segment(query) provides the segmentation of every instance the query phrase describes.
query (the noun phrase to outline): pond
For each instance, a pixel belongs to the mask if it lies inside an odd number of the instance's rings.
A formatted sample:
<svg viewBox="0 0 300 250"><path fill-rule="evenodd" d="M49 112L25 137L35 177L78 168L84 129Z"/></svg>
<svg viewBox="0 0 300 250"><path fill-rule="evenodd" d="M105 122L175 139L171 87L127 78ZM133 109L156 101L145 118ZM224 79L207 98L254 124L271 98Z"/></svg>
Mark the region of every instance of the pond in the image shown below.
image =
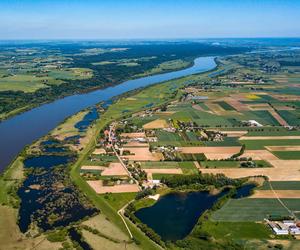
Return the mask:
<svg viewBox="0 0 300 250"><path fill-rule="evenodd" d="M243 198L248 196L251 195L252 191L256 186L255 184L249 183L250 184L246 184L237 189L236 196L235 194L233 198L236 199Z"/></svg>
<svg viewBox="0 0 300 250"><path fill-rule="evenodd" d="M89 245L88 243L83 240L81 235L73 228L72 227L69 231L69 235L72 240L73 241L77 242L82 249L85 250L92 250L92 249Z"/></svg>
<svg viewBox="0 0 300 250"><path fill-rule="evenodd" d="M42 156L31 157L24 160L24 165L26 168L33 167L38 167L49 168L60 165L65 164L66 164L73 159L68 156L49 155L40 155Z"/></svg>
<svg viewBox="0 0 300 250"><path fill-rule="evenodd" d="M99 118L99 116L96 108L93 108L86 114L82 120L76 123L74 127L78 129L80 133L81 132L84 132L90 126L92 122Z"/></svg>
<svg viewBox="0 0 300 250"><path fill-rule="evenodd" d="M173 240L171 241L182 239L189 234L197 222L202 213L213 206L216 201L228 191L224 191L216 195L212 195L207 192L170 193L160 198L153 206L140 209L134 215L150 227L161 236L163 240Z"/></svg>

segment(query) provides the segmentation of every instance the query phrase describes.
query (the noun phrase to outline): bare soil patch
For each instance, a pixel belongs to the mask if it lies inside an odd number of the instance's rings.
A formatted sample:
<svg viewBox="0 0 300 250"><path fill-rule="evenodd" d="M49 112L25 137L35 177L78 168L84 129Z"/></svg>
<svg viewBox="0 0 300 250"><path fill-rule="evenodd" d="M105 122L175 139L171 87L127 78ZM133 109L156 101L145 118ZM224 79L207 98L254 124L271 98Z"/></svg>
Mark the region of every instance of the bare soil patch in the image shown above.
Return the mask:
<svg viewBox="0 0 300 250"><path fill-rule="evenodd" d="M81 170L97 170L101 171L105 169L107 168L103 166L97 166L89 165L85 165L81 167Z"/></svg>
<svg viewBox="0 0 300 250"><path fill-rule="evenodd" d="M127 172L121 163L117 162L115 163L110 163L108 167L103 170L101 174L103 176L128 176L128 174Z"/></svg>
<svg viewBox="0 0 300 250"><path fill-rule="evenodd" d="M154 129L167 128L169 126L166 120L162 119L159 119L155 120L144 125L143 126L144 129Z"/></svg>
<svg viewBox="0 0 300 250"><path fill-rule="evenodd" d="M226 102L233 107L238 111L245 111L249 110L249 109L247 105L242 103L235 99L231 98L230 99L226 99Z"/></svg>
<svg viewBox="0 0 300 250"><path fill-rule="evenodd" d="M125 144L124 145L124 146L129 147L149 147L149 144L148 143L144 143L136 141L130 141Z"/></svg>
<svg viewBox="0 0 300 250"><path fill-rule="evenodd" d="M274 192L271 190L256 190L253 195L252 194L249 198L286 198L300 198L300 190L274 190ZM275 191L276 195L274 193Z"/></svg>
<svg viewBox="0 0 300 250"><path fill-rule="evenodd" d="M106 154L106 150L102 148L96 148L93 153L94 154L98 155L105 154Z"/></svg>
<svg viewBox="0 0 300 250"><path fill-rule="evenodd" d="M219 154L234 154L240 151L241 147L240 146L222 147L204 147L201 146L197 147L179 147L178 150L179 151L182 153L190 154L205 153L215 153L217 152Z"/></svg>
<svg viewBox="0 0 300 250"><path fill-rule="evenodd" d="M250 169L244 168L226 168L220 169L222 168L216 169L201 169L201 173L214 173L212 174L222 173L231 178L239 178L253 176L268 176L270 181L300 181L300 160L269 160L269 162L274 168L248 168Z"/></svg>
<svg viewBox="0 0 300 250"><path fill-rule="evenodd" d="M134 133L121 133L121 135L119 136L126 138L145 138L146 136L144 132L138 132Z"/></svg>
<svg viewBox="0 0 300 250"><path fill-rule="evenodd" d="M300 151L300 146L265 146L265 148L271 151Z"/></svg>
<svg viewBox="0 0 300 250"><path fill-rule="evenodd" d="M245 150L244 155L243 153L242 157L252 158L254 160L264 160L268 161L273 160L278 160L278 157L274 155L270 152L267 150Z"/></svg>
<svg viewBox="0 0 300 250"><path fill-rule="evenodd" d="M122 158L125 158L129 160L138 161L159 161L163 159L163 157L161 153L154 153L150 152L148 147L124 147L124 150L128 150L133 155L123 155Z"/></svg>
<svg viewBox="0 0 300 250"><path fill-rule="evenodd" d="M103 184L101 180L98 180L94 181L87 181L88 184L93 188L95 192L99 194L112 193L119 193L134 192L138 192L139 190L139 186L136 184L123 184L111 186L103 186Z"/></svg>
<svg viewBox="0 0 300 250"><path fill-rule="evenodd" d="M144 170L147 174L149 173L154 174L152 173L168 174L183 174L182 169L178 168L168 168L164 169L160 168L156 169L150 168L152 169L144 169Z"/></svg>

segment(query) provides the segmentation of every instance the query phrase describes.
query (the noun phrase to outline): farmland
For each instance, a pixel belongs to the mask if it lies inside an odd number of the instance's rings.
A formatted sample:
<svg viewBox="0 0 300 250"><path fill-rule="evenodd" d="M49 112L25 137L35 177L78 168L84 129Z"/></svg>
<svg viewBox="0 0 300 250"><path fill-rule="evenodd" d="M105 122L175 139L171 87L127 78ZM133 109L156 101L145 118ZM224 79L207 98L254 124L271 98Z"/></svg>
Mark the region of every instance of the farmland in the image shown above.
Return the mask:
<svg viewBox="0 0 300 250"><path fill-rule="evenodd" d="M253 244L252 240L264 241L275 240L282 242L282 238L273 235L272 231L264 224L264 220L270 216L298 216L300 203L299 168L300 129L296 126L299 113L299 106L296 94L288 90L290 81L276 82L276 74L283 74L280 69L275 72L255 62L265 62L269 60L269 55L255 55L256 61L248 55L223 56L216 71L181 78L134 91L115 99L106 106L102 102L91 109L86 109L67 119L50 132L47 138L54 141L54 146L43 146L39 140L27 149L26 154L52 154L44 151L56 149L61 144L74 159L63 172L58 166L54 168L57 174L68 173L58 186L65 185L80 191L82 201L101 212L86 217L74 222L75 227L82 233L86 242L94 247L100 244L111 249L117 249L125 247L129 249L152 249L181 247L182 242L189 243L193 241L209 246L216 244L223 244L221 249L226 249L227 244ZM172 194L172 191L180 191L182 195L180 201L184 203L186 191L207 192L207 196L221 195L217 205L213 205L197 217L194 228L183 241L164 242L156 232L152 232L149 227L134 219L129 209L141 209L159 202L161 196ZM91 65L92 70L84 70L75 63L68 72L49 71L49 77L56 75L66 82L74 77L83 81L92 79L102 67L118 67L138 74L148 74L151 70L144 68L142 73L134 70L145 62L149 63L158 58L150 56L148 59L134 58L123 60L109 57L120 53L98 50L80 50L77 60L84 60L80 57L110 54L101 61L96 58ZM31 171L23 175L23 158L18 158L7 175L0 179L0 200L3 205L20 206L11 192ZM235 198L232 192L250 183L255 183L256 187L243 197ZM166 62L158 61L149 68L160 67L167 71L177 67L186 67L181 63L168 60L164 67L160 66ZM98 114L87 127L83 121L86 117L94 112ZM16 221L15 210L2 211L8 214L6 220ZM35 185L27 188L31 190L42 188ZM63 156L66 152L57 152L55 156ZM288 57L283 51L278 57ZM280 111L292 111L293 116ZM52 83L57 87L65 83ZM11 232L16 232L16 228L12 226ZM52 215L48 219L58 219ZM1 190L10 190L9 194ZM38 90L27 90L31 93ZM184 185L179 186L181 179ZM288 236L284 239L291 242ZM70 242L68 237L64 242ZM299 56L296 51L294 56Z"/></svg>

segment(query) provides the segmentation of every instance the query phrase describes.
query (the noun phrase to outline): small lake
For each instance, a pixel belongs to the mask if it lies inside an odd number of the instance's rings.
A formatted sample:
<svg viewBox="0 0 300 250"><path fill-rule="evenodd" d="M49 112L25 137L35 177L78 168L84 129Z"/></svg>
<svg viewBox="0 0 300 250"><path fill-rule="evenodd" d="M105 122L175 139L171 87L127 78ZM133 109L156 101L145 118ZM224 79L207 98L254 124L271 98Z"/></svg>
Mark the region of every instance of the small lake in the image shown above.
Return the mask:
<svg viewBox="0 0 300 250"><path fill-rule="evenodd" d="M217 200L227 192L225 190L217 195L210 195L209 192L199 192L177 193L170 193L160 198L153 206L140 209L134 215L150 227L161 236L163 240L169 240L173 241L182 239L189 234L197 222L202 213L206 210L212 207Z"/></svg>
<svg viewBox="0 0 300 250"><path fill-rule="evenodd" d="M256 185L251 183L247 184L246 184L237 189L236 195L234 195L233 199L238 199L246 197L250 195L251 195L252 190L256 187Z"/></svg>
<svg viewBox="0 0 300 250"><path fill-rule="evenodd" d="M111 98L132 90L165 81L170 80L189 75L208 71L216 67L216 64L213 57L200 57L194 60L194 65L189 68L177 71L140 78L126 81L115 86L97 90L88 93L72 95L38 107L13 117L0 123L0 172L12 161L25 146L42 137L68 117L84 109L92 106L102 101L109 105Z"/></svg>

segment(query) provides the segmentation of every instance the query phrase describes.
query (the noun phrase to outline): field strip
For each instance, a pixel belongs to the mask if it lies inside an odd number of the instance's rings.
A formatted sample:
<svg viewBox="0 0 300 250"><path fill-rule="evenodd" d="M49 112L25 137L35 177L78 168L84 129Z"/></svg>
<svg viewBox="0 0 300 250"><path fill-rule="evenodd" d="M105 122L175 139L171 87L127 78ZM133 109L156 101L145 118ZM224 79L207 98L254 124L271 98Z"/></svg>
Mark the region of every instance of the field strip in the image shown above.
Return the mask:
<svg viewBox="0 0 300 250"><path fill-rule="evenodd" d="M273 110L268 110L269 113L278 121L280 125L285 126L289 126L289 125L276 111L272 109Z"/></svg>
<svg viewBox="0 0 300 250"><path fill-rule="evenodd" d="M168 168L164 169L162 168L156 169L150 168L152 169L143 169L147 174L149 173L154 174L152 173L168 174L181 174L183 173L181 168Z"/></svg>
<svg viewBox="0 0 300 250"><path fill-rule="evenodd" d="M265 146L266 149L270 151L300 151L300 146L295 146L291 145L293 146Z"/></svg>
<svg viewBox="0 0 300 250"><path fill-rule="evenodd" d="M197 147L180 147L179 146L178 151L185 154L190 154L205 153L209 153L214 154L212 153L223 154L234 154L239 152L241 148L241 146L237 146L221 147L210 147L201 146Z"/></svg>
<svg viewBox="0 0 300 250"><path fill-rule="evenodd" d="M300 136L243 136L238 139L240 140L293 140L300 139Z"/></svg>
<svg viewBox="0 0 300 250"><path fill-rule="evenodd" d="M300 190L264 190L255 190L254 194L249 197L250 198L287 198L300 198ZM277 196L274 193L274 191L276 192Z"/></svg>
<svg viewBox="0 0 300 250"><path fill-rule="evenodd" d="M254 160L263 160L267 161L274 160L279 160L279 158L267 150L245 150L244 154L240 157L244 157L251 158Z"/></svg>
<svg viewBox="0 0 300 250"><path fill-rule="evenodd" d="M85 165L81 167L81 170L97 170L101 171L106 169L108 167L101 166L89 165Z"/></svg>
<svg viewBox="0 0 300 250"><path fill-rule="evenodd" d="M153 121L152 121L144 125L143 126L144 129L154 129L167 128L168 126L168 124L166 120L162 119L158 119Z"/></svg>

